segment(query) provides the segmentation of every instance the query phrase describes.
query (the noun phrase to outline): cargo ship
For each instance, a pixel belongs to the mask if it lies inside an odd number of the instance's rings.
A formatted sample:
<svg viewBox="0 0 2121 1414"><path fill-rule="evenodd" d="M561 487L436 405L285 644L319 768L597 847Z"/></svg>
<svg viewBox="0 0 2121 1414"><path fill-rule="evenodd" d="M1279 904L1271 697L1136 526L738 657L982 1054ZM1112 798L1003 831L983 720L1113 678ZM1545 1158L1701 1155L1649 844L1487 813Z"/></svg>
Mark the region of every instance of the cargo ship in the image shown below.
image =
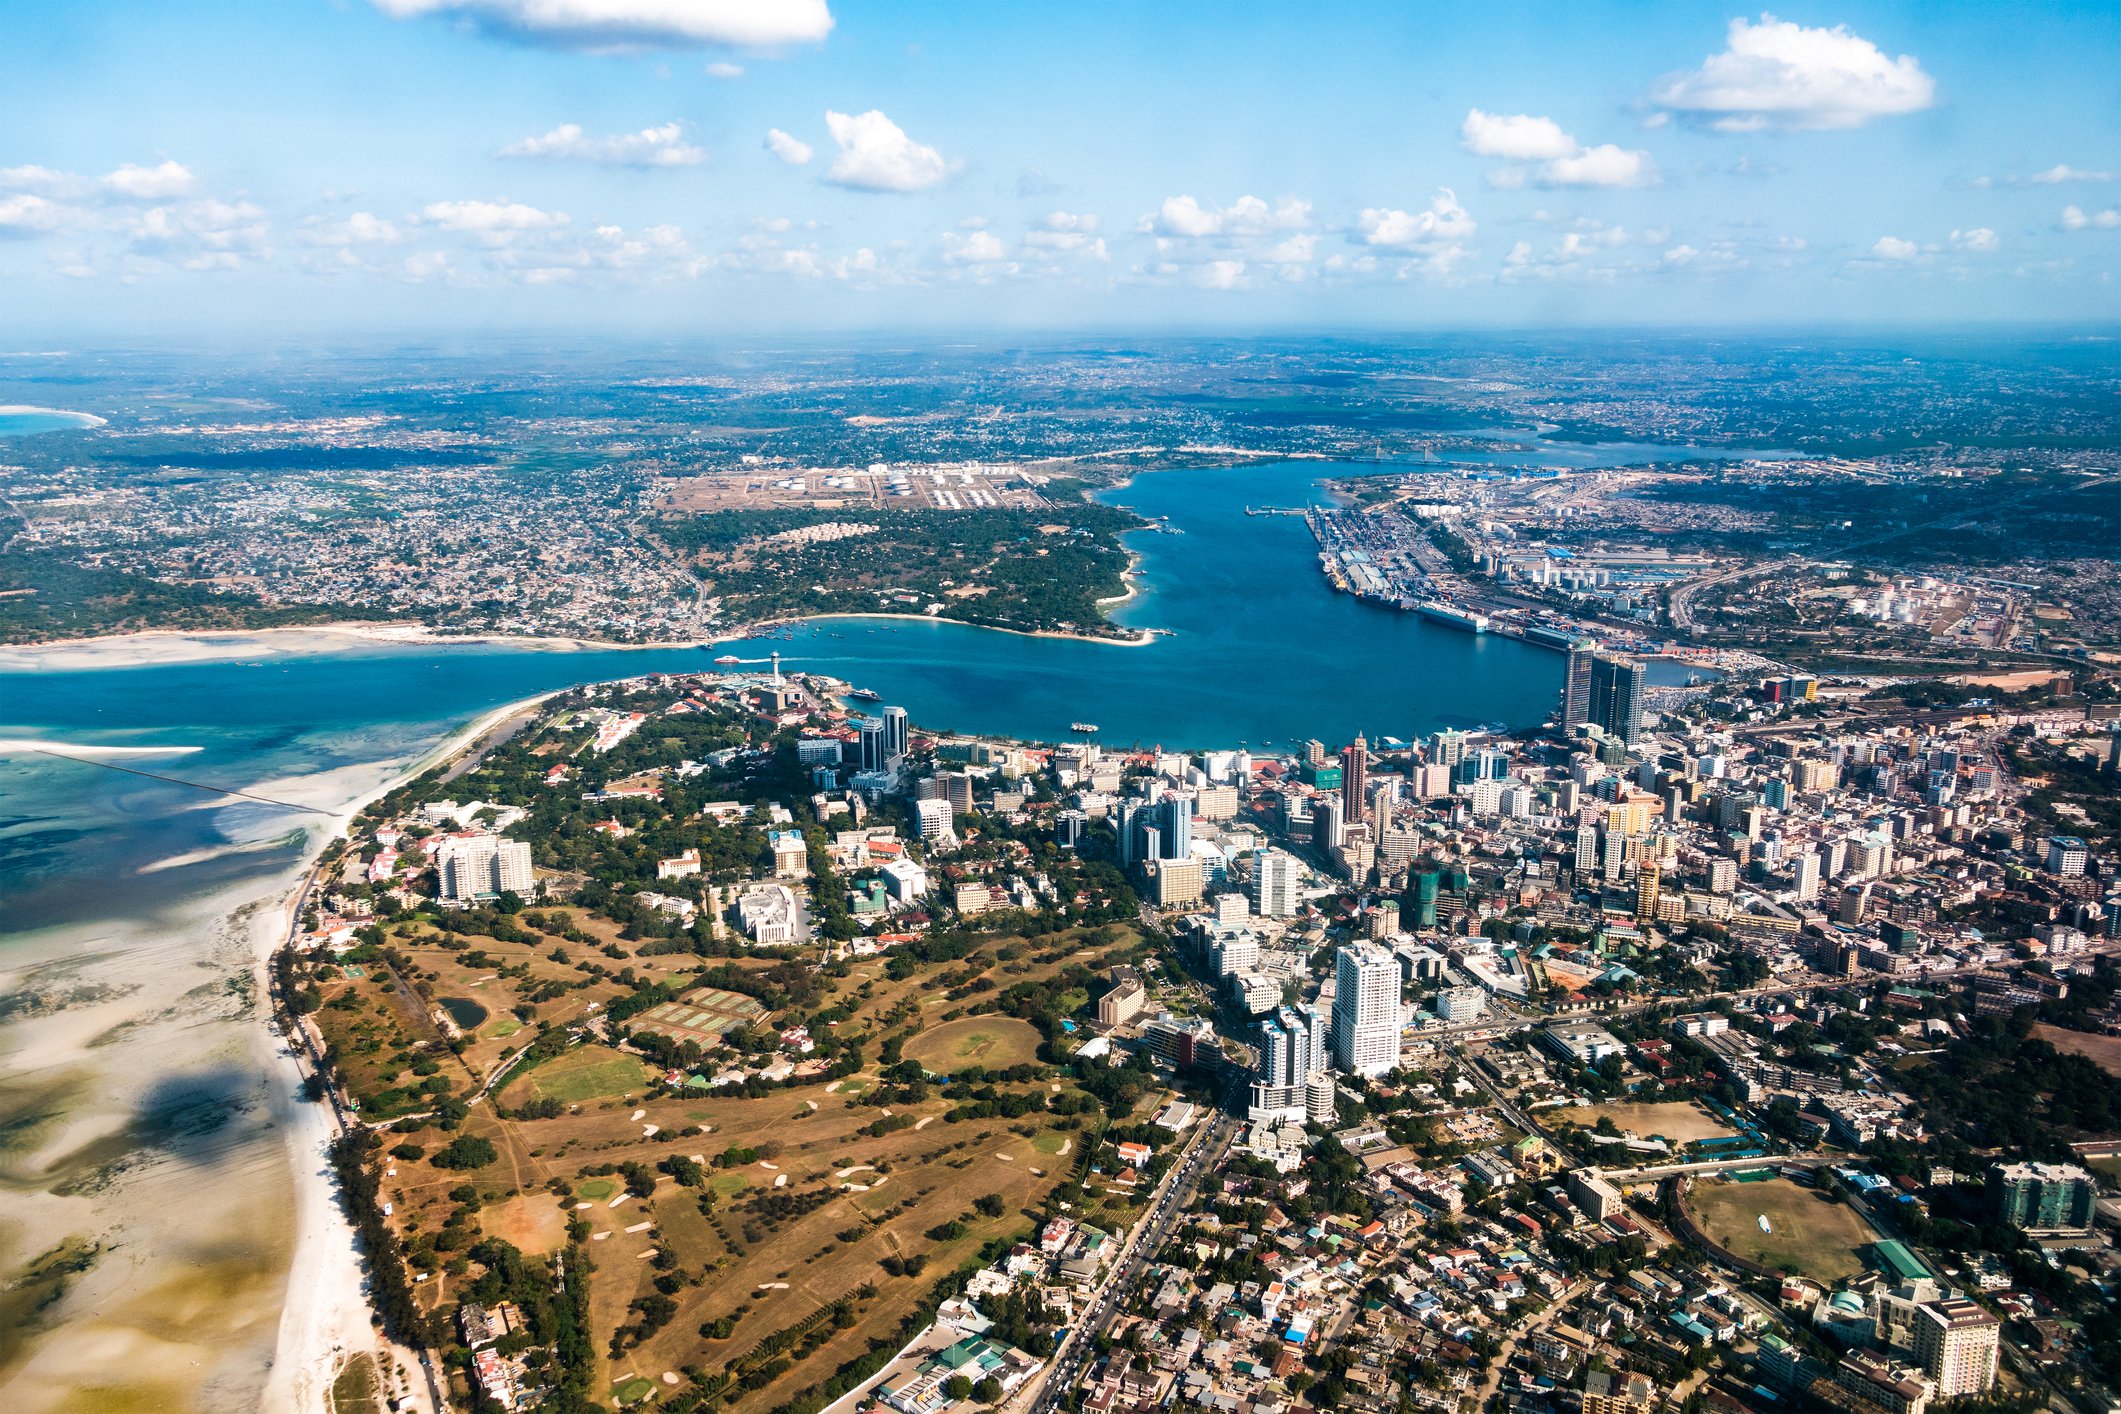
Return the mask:
<svg viewBox="0 0 2121 1414"><path fill-rule="evenodd" d="M1486 634L1490 624L1487 616L1436 601L1425 601L1416 606L1418 613L1429 620L1476 634Z"/></svg>

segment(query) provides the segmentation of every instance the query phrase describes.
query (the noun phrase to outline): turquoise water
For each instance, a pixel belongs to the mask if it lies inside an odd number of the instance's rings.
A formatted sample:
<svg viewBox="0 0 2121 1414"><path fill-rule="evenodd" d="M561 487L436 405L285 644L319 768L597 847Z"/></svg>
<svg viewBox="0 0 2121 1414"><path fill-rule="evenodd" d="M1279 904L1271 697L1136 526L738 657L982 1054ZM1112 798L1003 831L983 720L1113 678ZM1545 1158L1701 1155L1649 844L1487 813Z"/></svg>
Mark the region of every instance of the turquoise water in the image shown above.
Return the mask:
<svg viewBox="0 0 2121 1414"><path fill-rule="evenodd" d="M345 651L277 656L235 637L239 659L85 670L0 667L0 736L62 743L194 748L186 755L126 761L140 769L241 789L412 760L463 722L499 704L569 685L661 671L707 671L722 652L757 661L778 649L790 668L819 670L875 690L923 726L1058 741L1077 720L1097 723L1107 743L1285 748L1310 736L1338 744L1357 732L1411 738L1447 726L1539 723L1557 703L1559 655L1507 638L1470 635L1334 593L1316 570L1314 541L1298 516L1246 516L1244 506L1317 500L1317 478L1348 470L1311 462L1248 468L1150 474L1107 496L1150 517L1167 516L1184 534L1136 533L1142 592L1115 613L1124 624L1170 631L1143 648L1013 635L936 621L820 620L774 637L700 649L566 651L505 645L363 646ZM140 918L287 867L308 847L301 828L315 817L18 751L0 755L0 934L100 918ZM1640 449L1539 448L1538 463L1643 460ZM1493 461L1526 461L1524 448L1499 448Z"/></svg>
<svg viewBox="0 0 2121 1414"><path fill-rule="evenodd" d="M101 420L90 415L52 409L36 408L18 412L0 413L0 437L18 436L57 431L81 431L100 424Z"/></svg>

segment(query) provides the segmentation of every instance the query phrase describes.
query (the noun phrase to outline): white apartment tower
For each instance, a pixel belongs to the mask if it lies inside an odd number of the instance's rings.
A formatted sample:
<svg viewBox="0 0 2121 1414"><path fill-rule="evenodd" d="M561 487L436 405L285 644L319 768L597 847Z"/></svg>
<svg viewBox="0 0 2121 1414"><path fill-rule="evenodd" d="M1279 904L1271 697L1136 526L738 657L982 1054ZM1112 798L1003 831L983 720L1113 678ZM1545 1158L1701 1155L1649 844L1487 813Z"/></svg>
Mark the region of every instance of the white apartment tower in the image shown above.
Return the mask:
<svg viewBox="0 0 2121 1414"><path fill-rule="evenodd" d="M525 899L533 895L535 885L530 844L489 834L445 840L436 855L443 900L464 903L512 892Z"/></svg>
<svg viewBox="0 0 2121 1414"><path fill-rule="evenodd" d="M1257 855L1254 868L1254 910L1263 917L1291 917L1297 912L1300 865L1294 857L1282 851L1270 850Z"/></svg>
<svg viewBox="0 0 2121 1414"><path fill-rule="evenodd" d="M1332 1014L1335 1058L1344 1071L1367 1076L1381 1075L1398 1064L1403 1019L1400 996L1401 974L1397 957L1385 948L1367 943L1342 947L1336 958L1336 988Z"/></svg>

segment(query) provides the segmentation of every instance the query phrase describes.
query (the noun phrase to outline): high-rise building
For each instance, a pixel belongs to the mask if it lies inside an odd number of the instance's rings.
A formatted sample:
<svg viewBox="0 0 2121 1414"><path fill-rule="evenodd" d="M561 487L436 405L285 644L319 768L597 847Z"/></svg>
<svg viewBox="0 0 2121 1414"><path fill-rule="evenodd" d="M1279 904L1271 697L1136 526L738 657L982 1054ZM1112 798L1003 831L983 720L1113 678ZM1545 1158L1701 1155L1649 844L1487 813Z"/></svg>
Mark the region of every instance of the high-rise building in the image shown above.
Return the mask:
<svg viewBox="0 0 2121 1414"><path fill-rule="evenodd" d="M909 749L909 737L908 714L904 708L896 706L887 706L882 711L881 720L885 744L887 767L894 768L907 756Z"/></svg>
<svg viewBox="0 0 2121 1414"><path fill-rule="evenodd" d="M1590 668L1587 719L1609 736L1633 746L1642 736L1646 673L1640 661L1604 654L1594 655Z"/></svg>
<svg viewBox="0 0 2121 1414"><path fill-rule="evenodd" d="M1799 902L1810 902L1816 900L1820 891L1821 869L1819 857L1815 850L1807 849L1792 860L1794 893Z"/></svg>
<svg viewBox="0 0 2121 1414"><path fill-rule="evenodd" d="M907 714L902 707L885 707L880 717L857 719L861 770L865 772L896 772L904 761L908 750Z"/></svg>
<svg viewBox="0 0 2121 1414"><path fill-rule="evenodd" d="M447 839L436 852L442 899L451 902L466 903L511 892L526 899L534 892L535 884L530 843L489 835Z"/></svg>
<svg viewBox="0 0 2121 1414"><path fill-rule="evenodd" d="M1336 957L1336 988L1332 1013L1335 1056L1343 1070L1358 1074L1379 1076L1398 1064L1402 1023L1400 966L1393 953L1375 944L1364 943L1341 947Z"/></svg>
<svg viewBox="0 0 2121 1414"><path fill-rule="evenodd" d="M1635 917L1638 923L1648 923L1657 919L1661 882L1659 870L1652 864L1644 863L1638 872Z"/></svg>
<svg viewBox="0 0 2121 1414"><path fill-rule="evenodd" d="M955 839L954 830L955 816L948 801L938 797L920 800L915 803L916 821L920 838L926 841Z"/></svg>
<svg viewBox="0 0 2121 1414"><path fill-rule="evenodd" d="M1191 858L1191 836L1192 800L1184 795L1168 794L1160 803L1162 818L1161 858L1171 860L1186 860Z"/></svg>
<svg viewBox="0 0 2121 1414"><path fill-rule="evenodd" d="M2057 1234L2092 1230L2098 1187L2090 1174L2078 1166L2030 1162L1994 1165L1989 1171L1984 1188L1992 1216L2004 1224L2032 1234Z"/></svg>
<svg viewBox="0 0 2121 1414"><path fill-rule="evenodd" d="M1367 799L1365 794L1367 783L1368 746L1364 736L1360 732L1343 753L1342 799L1343 819L1348 822L1359 822L1366 818Z"/></svg>
<svg viewBox="0 0 2121 1414"><path fill-rule="evenodd" d="M1467 749L1467 740L1464 733L1456 730L1443 730L1436 735L1431 746L1428 759L1433 764L1454 768L1464 759Z"/></svg>
<svg viewBox="0 0 2121 1414"><path fill-rule="evenodd" d="M1586 643L1578 643L1569 649L1565 659L1561 726L1564 736L1573 736L1577 729L1590 720L1590 698L1592 662L1596 652Z"/></svg>
<svg viewBox="0 0 2121 1414"><path fill-rule="evenodd" d="M1945 1400L1987 1392L1996 1380L2000 1326L1996 1317L1970 1300L1957 1298L1921 1305L1914 1320L1914 1349L1926 1372L1936 1384L1938 1397Z"/></svg>
<svg viewBox="0 0 2121 1414"><path fill-rule="evenodd" d="M1313 813L1313 844L1328 848L1345 845L1347 836L1345 813L1339 797L1327 796L1318 800Z"/></svg>
<svg viewBox="0 0 2121 1414"><path fill-rule="evenodd" d="M1253 872L1253 908L1262 917L1286 918L1295 915L1299 905L1299 891L1300 863L1295 857L1278 850L1268 850L1255 856Z"/></svg>

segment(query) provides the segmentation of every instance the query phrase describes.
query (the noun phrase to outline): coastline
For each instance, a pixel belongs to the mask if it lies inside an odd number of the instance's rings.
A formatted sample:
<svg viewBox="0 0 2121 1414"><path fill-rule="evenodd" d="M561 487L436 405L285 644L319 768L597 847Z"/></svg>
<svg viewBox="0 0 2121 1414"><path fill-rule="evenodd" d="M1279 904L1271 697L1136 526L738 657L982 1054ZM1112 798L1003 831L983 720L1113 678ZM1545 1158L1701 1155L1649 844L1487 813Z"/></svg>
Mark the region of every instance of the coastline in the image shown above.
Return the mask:
<svg viewBox="0 0 2121 1414"><path fill-rule="evenodd" d="M264 1408L325 1410L341 1360L366 1351L376 1355L385 1374L410 1360L375 1331L359 1251L325 1152L338 1131L331 1105L302 1098L300 1090L309 1073L300 1047L275 1029L269 980L273 958L290 943L299 904L322 855L369 805L427 771L454 760L500 724L564 691L560 688L490 709L359 796L332 805L329 823L312 828L313 846L295 869L247 911L259 1005L255 1052L263 1057L294 1180L295 1239L274 1359L264 1392ZM286 784L266 783L259 789L287 790Z"/></svg>
<svg viewBox="0 0 2121 1414"><path fill-rule="evenodd" d="M78 671L187 664L269 655L348 651L366 645L415 647L494 646L553 652L637 651L703 649L752 638L791 625L842 619L894 619L928 623L945 622L984 631L1125 647L1144 647L1158 636L1153 630L1135 630L1122 637L1001 627L942 616L877 611L804 615L764 620L698 639L621 642L546 635L444 634L423 626L353 622L231 630L154 629L26 644L0 645L0 671ZM1136 594L1131 581L1128 593L1099 603L1122 603Z"/></svg>

